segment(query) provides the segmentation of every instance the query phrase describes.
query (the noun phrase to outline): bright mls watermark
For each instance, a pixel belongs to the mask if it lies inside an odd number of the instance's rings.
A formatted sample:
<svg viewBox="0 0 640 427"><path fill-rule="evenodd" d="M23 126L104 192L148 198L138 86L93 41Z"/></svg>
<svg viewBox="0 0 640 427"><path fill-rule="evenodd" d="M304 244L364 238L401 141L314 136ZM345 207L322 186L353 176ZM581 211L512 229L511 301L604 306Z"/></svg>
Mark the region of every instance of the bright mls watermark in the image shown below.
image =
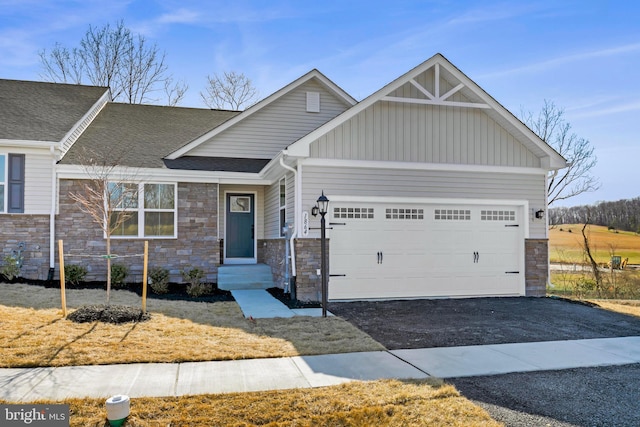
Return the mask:
<svg viewBox="0 0 640 427"><path fill-rule="evenodd" d="M0 426L7 427L18 426L69 427L70 408L69 405L61 404L48 405L40 404L4 404L0 406Z"/></svg>

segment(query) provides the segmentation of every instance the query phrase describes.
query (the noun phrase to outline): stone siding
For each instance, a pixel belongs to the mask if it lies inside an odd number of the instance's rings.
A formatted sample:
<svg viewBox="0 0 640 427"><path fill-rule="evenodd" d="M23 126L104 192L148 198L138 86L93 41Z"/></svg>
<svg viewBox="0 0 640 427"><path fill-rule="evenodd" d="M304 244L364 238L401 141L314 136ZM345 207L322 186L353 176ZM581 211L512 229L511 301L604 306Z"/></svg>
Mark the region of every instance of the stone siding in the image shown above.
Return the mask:
<svg viewBox="0 0 640 427"><path fill-rule="evenodd" d="M129 269L128 282L141 282L143 266L143 253L145 240L149 241L149 267L163 267L169 269L171 282L181 282L181 271L186 268L199 268L205 271L207 282L217 282L217 267L220 261L220 252L217 237L217 184L178 183L177 239L151 238L111 238L112 253L123 257L112 262L126 265ZM94 222L89 215L81 211L70 197L69 192L82 192L82 180L61 180L60 186L59 214L56 220L56 239L64 240L65 264L82 264L90 270L87 280L105 281L106 275L106 261L98 256L106 253L106 242L101 227ZM56 275L60 266L56 265Z"/></svg>
<svg viewBox="0 0 640 427"><path fill-rule="evenodd" d="M321 239L295 239L297 276L296 278L297 294L297 299L303 301L321 301L322 297L321 292L322 287L321 276L317 274L321 267ZM327 264L329 261L329 241L327 238ZM329 273L331 268L328 268Z"/></svg>
<svg viewBox="0 0 640 427"><path fill-rule="evenodd" d="M542 297L546 296L546 288L548 280L548 239L527 239L525 242L525 296L531 296Z"/></svg>
<svg viewBox="0 0 640 427"><path fill-rule="evenodd" d="M285 281L285 271L286 241L285 239L267 239L265 240L258 240L258 263L266 264L270 266L273 274L274 285L279 288L284 289ZM291 269L289 269L289 273L291 276Z"/></svg>
<svg viewBox="0 0 640 427"><path fill-rule="evenodd" d="M21 242L25 242L25 248L22 254L23 258L23 264L19 276L31 280L46 280L48 276L50 251L50 215L4 214L0 216L0 245L1 249L0 258L0 264L4 264L4 256L13 255Z"/></svg>

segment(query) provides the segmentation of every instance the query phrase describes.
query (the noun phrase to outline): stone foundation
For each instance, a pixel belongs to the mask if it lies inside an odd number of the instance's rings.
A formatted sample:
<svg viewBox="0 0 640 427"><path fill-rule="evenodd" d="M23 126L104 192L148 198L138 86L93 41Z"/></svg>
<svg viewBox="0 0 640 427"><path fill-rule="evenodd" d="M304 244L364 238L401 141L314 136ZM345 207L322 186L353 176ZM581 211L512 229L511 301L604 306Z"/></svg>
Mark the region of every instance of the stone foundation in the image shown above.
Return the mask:
<svg viewBox="0 0 640 427"><path fill-rule="evenodd" d="M321 292L322 287L321 276L317 273L321 268L321 239L295 239L297 276L296 280L297 292L297 299L301 301L321 301L322 297ZM327 238L327 264L329 261L329 241Z"/></svg>
<svg viewBox="0 0 640 427"><path fill-rule="evenodd" d="M47 280L50 261L50 215L2 214L0 218L0 264L3 265L5 256L14 254L21 242L25 242L25 248L22 254L23 258L23 264L19 276L31 280Z"/></svg>
<svg viewBox="0 0 640 427"><path fill-rule="evenodd" d="M258 240L258 263L268 264L272 270L274 283L276 287L284 289L286 272L285 262L286 250L285 246L287 241L284 239L269 239L265 240ZM291 269L289 266L289 277L291 277Z"/></svg>
<svg viewBox="0 0 640 427"><path fill-rule="evenodd" d="M164 239L126 238L111 238L112 253L123 257L112 262L126 265L129 269L128 282L142 282L144 241L149 240L149 267L163 267L169 269L171 282L182 282L181 270L191 268L199 268L204 271L208 282L217 282L217 267L220 262L220 252L217 237L217 184L179 183L177 198L177 238ZM59 214L56 219L56 240L60 239L64 240L65 264L82 264L90 271L86 280L104 281L106 277L106 261L98 256L106 254L106 242L101 227L93 221L89 215L79 210L74 201L69 198L69 192L82 192L82 180L61 180L60 185ZM56 265L56 275L60 266Z"/></svg>
<svg viewBox="0 0 640 427"><path fill-rule="evenodd" d="M542 297L546 296L546 287L549 279L548 274L548 239L525 239L525 296L531 296Z"/></svg>

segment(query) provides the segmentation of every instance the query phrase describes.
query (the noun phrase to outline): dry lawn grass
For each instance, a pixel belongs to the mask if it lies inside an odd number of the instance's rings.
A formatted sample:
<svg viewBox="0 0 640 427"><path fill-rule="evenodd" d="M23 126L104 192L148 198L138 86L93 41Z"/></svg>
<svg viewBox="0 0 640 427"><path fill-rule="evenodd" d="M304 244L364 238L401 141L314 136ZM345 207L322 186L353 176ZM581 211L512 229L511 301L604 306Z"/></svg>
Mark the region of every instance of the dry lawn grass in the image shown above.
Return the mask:
<svg viewBox="0 0 640 427"><path fill-rule="evenodd" d="M502 426L497 422L492 420L486 412L461 396L454 387L434 380L412 381L381 380L372 382L354 382L337 386L309 389L193 396L170 398L139 398L131 400L131 414L123 427L171 426L331 426ZM70 399L60 403L69 403L71 408L70 426L104 426L106 416L103 399Z"/></svg>
<svg viewBox="0 0 640 427"><path fill-rule="evenodd" d="M589 301L592 302L607 310L635 316L640 318L640 301L634 300L604 300L598 299Z"/></svg>
<svg viewBox="0 0 640 427"><path fill-rule="evenodd" d="M640 235L630 232L609 230L603 226L589 225L586 230L590 243L592 253L598 263L607 263L610 259L612 248L615 254L624 258L629 258L629 264L640 264ZM551 262L580 263L583 259L583 238L581 232L583 224L565 224L552 228L549 232L549 246Z"/></svg>
<svg viewBox="0 0 640 427"><path fill-rule="evenodd" d="M156 362L178 362L243 359L383 350L383 346L347 322L335 317L321 318L299 317L288 319L245 319L236 302L201 303L178 301L148 300L148 311L152 313L151 321L117 325L96 322L80 324L64 319L59 308L54 308L60 301L59 290L16 284L0 284L0 367L24 367ZM66 298L70 307L104 302L105 292L98 290L69 290ZM135 293L119 290L112 292L112 303L139 306L141 300Z"/></svg>

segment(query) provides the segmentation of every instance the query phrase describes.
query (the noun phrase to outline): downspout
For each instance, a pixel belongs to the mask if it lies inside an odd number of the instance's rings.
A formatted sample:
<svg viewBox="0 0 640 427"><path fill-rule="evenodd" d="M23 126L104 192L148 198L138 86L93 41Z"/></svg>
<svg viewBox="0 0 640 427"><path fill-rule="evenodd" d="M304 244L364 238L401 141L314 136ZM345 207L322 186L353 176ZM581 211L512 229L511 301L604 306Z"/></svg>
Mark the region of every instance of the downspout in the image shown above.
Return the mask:
<svg viewBox="0 0 640 427"><path fill-rule="evenodd" d="M284 157L285 155L283 151L283 156L280 157L280 165L285 169L291 171L294 175L295 188L294 195L294 226L291 231L291 235L289 240L291 261L291 266L292 276L295 278L297 275L296 267L295 250L294 239L297 238L299 217L298 210L298 202L299 200L298 193L300 190L298 183L298 172L296 169L289 166L284 163Z"/></svg>
<svg viewBox="0 0 640 427"><path fill-rule="evenodd" d="M50 150L52 157L52 175L51 200L50 223L50 246L49 250L50 254L50 265L47 280L53 280L53 277L55 269L55 215L56 211L57 187L56 157L55 152L55 148L51 145Z"/></svg>
<svg viewBox="0 0 640 427"><path fill-rule="evenodd" d="M560 171L557 169L552 172L552 175L545 175L545 203L546 207L545 224L545 234L547 238L547 243L549 238L549 220L550 214L549 216L548 201L548 191L549 179L555 178ZM549 288L553 287L551 280L550 254L549 249L548 248L547 268L548 270L547 272L548 282L547 284Z"/></svg>

